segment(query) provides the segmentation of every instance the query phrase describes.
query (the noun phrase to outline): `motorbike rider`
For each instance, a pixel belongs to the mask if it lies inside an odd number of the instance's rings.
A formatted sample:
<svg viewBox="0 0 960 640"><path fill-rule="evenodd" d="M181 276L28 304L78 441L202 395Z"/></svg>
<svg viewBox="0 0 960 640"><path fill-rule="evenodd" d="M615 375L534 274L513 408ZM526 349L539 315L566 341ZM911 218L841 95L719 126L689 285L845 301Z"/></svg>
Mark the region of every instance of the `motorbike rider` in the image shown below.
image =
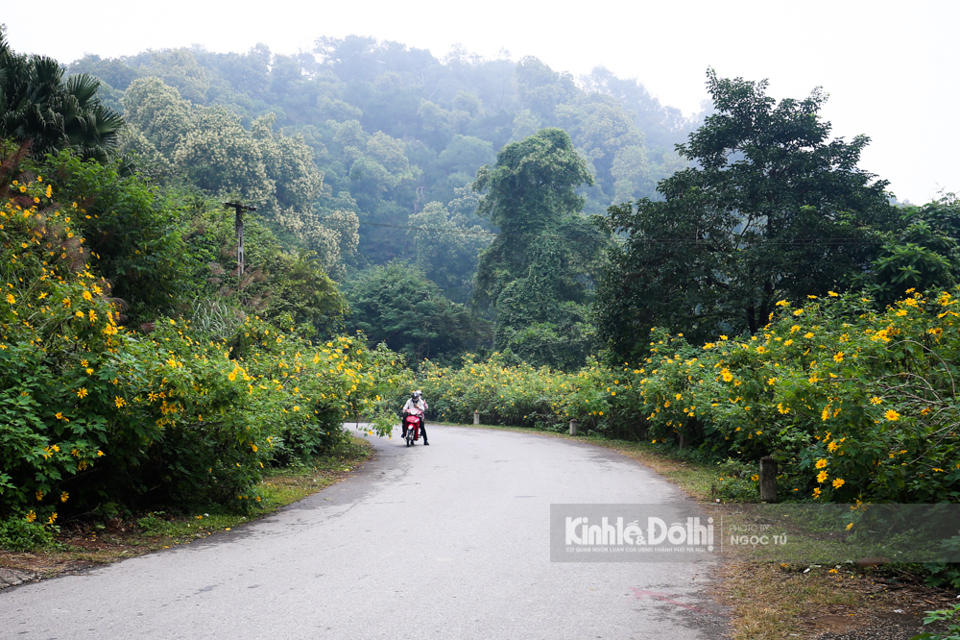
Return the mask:
<svg viewBox="0 0 960 640"><path fill-rule="evenodd" d="M428 403L423 399L421 390L416 390L406 402L401 410L402 424L402 437L406 437L407 427L406 416L414 414L414 410L419 411L419 430L423 437L423 445L429 445L425 428L425 422L424 417L428 408Z"/></svg>

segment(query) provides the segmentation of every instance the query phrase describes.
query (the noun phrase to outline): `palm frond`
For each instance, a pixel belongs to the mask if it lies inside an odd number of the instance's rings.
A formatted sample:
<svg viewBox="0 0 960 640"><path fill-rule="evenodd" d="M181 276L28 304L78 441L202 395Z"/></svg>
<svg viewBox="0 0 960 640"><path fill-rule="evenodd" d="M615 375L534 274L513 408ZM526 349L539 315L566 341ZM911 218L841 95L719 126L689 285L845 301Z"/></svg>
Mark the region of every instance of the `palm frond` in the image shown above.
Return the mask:
<svg viewBox="0 0 960 640"><path fill-rule="evenodd" d="M70 148L85 158L93 158L100 162L108 162L119 148L118 135L124 124L122 116L117 112L103 105L97 94L101 84L100 80L88 74L77 74L64 80L64 70L55 59L47 57L18 55L11 51L5 37L0 32L0 136L22 141L29 140L34 153L42 154Z"/></svg>

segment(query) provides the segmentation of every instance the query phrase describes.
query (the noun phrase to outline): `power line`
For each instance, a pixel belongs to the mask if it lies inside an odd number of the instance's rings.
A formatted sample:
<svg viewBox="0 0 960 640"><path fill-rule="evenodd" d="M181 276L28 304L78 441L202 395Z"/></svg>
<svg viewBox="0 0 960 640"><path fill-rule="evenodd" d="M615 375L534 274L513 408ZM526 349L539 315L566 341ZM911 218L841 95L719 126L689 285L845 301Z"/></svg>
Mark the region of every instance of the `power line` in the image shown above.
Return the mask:
<svg viewBox="0 0 960 640"><path fill-rule="evenodd" d="M784 246L869 246L883 245L883 241L871 241L855 238L842 238L820 239L815 238L807 240L768 240L764 239L748 242L750 246L761 245ZM499 234L476 228L470 229L454 229L369 222L357 220L359 225L371 226L410 231L422 231L443 234L450 234L480 237L485 239L497 237ZM613 237L613 241L619 244L625 244L630 242L685 246L709 246L712 242L708 239L663 239L636 237L629 238ZM320 218L325 220L330 218Z"/></svg>
<svg viewBox="0 0 960 640"><path fill-rule="evenodd" d="M793 240L789 241L767 240L750 241L748 245L799 246L873 246L884 244L882 241L867 241L855 238L835 238L833 239L813 239L801 241ZM446 234L454 234L487 238L494 238L500 234L481 230L465 229L455 230L439 228L388 224L359 221L361 225L373 226L412 231L425 231ZM613 237L614 242L622 245L630 242L634 242L682 246L708 246L712 243L706 239L680 239L672 240L648 238L629 238ZM554 234L542 234L554 236Z"/></svg>
<svg viewBox="0 0 960 640"><path fill-rule="evenodd" d="M883 245L884 241L870 241L853 238L834 238L832 239L789 240L770 240L762 239L754 241L745 241L744 244L748 246L764 245L787 246L868 246ZM681 239L671 240L639 237L641 238L614 238L615 242L622 244L633 242L640 244L647 243L651 244L680 245L684 246L697 245L708 246L712 244L709 239Z"/></svg>
<svg viewBox="0 0 960 640"><path fill-rule="evenodd" d="M428 227L399 225L358 221L359 225L373 226L389 228L412 231L426 231L439 233L452 234L490 238L495 237L497 234L483 230L467 229L449 229Z"/></svg>

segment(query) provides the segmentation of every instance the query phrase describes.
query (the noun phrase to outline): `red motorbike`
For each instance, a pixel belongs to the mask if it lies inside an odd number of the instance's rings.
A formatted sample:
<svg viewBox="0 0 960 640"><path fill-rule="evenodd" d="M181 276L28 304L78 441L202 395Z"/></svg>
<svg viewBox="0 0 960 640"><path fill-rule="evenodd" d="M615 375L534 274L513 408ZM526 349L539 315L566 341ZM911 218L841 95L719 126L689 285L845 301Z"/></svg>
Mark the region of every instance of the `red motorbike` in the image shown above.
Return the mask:
<svg viewBox="0 0 960 640"><path fill-rule="evenodd" d="M420 429L423 419L423 413L416 409L414 409L404 417L404 425L406 428L406 433L405 438L407 447L413 446L418 439L419 439Z"/></svg>

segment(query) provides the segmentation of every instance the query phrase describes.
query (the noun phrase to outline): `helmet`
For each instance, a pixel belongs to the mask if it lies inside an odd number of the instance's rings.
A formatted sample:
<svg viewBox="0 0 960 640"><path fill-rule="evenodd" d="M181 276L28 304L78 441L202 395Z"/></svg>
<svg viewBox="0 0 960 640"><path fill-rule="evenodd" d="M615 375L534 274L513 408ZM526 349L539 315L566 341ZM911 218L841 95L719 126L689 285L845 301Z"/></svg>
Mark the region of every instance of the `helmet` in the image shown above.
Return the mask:
<svg viewBox="0 0 960 640"><path fill-rule="evenodd" d="M419 390L417 390L413 392L412 396L415 400L419 400L422 396L422 392Z"/></svg>

